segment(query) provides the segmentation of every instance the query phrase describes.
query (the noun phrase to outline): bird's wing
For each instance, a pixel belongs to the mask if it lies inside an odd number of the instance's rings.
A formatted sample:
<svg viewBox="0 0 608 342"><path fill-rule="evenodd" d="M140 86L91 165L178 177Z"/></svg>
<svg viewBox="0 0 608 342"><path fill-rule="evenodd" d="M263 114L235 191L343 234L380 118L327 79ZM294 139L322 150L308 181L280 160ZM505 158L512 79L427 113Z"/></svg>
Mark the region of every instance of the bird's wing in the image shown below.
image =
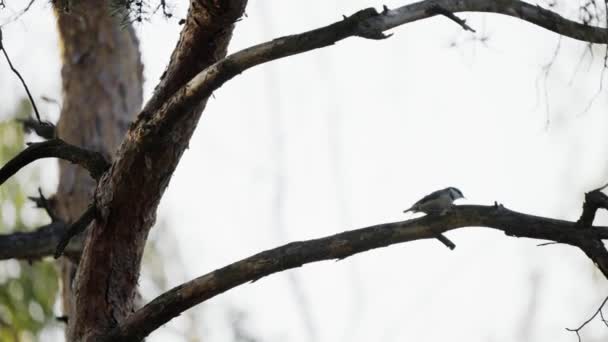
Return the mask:
<svg viewBox="0 0 608 342"><path fill-rule="evenodd" d="M427 195L415 203L414 206L415 206L422 203L430 201L435 200L440 197L441 193L444 190L442 189L443 190L438 190L431 193Z"/></svg>

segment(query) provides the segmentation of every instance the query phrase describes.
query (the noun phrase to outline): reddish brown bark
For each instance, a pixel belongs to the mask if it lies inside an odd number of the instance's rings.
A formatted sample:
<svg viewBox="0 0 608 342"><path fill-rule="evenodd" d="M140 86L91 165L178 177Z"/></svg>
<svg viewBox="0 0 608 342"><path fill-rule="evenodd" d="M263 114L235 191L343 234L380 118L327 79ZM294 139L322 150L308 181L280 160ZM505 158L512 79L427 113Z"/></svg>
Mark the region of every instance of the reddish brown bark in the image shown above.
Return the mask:
<svg viewBox="0 0 608 342"><path fill-rule="evenodd" d="M109 160L126 132L129 123L141 107L142 101L142 71L137 40L130 26L123 27L107 10L107 2L103 0L71 1L69 13L64 12L62 4L58 3L56 13L59 32L62 44L61 57L63 62L62 73L63 102L61 115L57 127L57 136L69 143L95 151L100 152ZM60 178L57 196L58 210L61 218L67 222L76 220L90 202L95 183L86 170L70 163L60 161ZM64 312L69 318L71 327L74 316L72 283L76 268L72 262L64 258L61 262L62 268L62 297Z"/></svg>
<svg viewBox="0 0 608 342"><path fill-rule="evenodd" d="M180 120L176 121L170 130L159 132L142 144L141 131L147 129L149 119L175 91L203 69L225 55L235 22L243 13L247 1L192 1L186 22L166 73L151 100L128 132L110 169L101 179L96 192L97 218L91 226L76 277L76 296L74 320L70 320L70 340L92 341L126 318L133 310L142 254L149 230L154 223L158 204L201 115L206 99L191 103L185 108Z"/></svg>

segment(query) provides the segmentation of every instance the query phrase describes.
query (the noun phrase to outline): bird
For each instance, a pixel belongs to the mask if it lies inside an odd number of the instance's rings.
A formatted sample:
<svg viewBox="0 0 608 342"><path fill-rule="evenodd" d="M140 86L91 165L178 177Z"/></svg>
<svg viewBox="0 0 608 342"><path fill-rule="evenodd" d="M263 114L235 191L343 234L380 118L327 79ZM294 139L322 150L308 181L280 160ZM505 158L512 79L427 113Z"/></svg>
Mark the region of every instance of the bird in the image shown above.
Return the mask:
<svg viewBox="0 0 608 342"><path fill-rule="evenodd" d="M447 188L435 191L419 200L408 209L404 211L404 213L411 212L415 213L420 212L427 214L436 214L443 215L447 213L453 205L454 201L464 197L463 193L458 189L454 187L447 187Z"/></svg>
<svg viewBox="0 0 608 342"><path fill-rule="evenodd" d="M458 189L454 187L449 187L444 189L438 190L424 197L418 201L408 209L404 211L404 213L411 212L415 213L422 212L428 215L436 214L440 215L444 215L452 208L454 201L464 197L463 193ZM456 246L454 243L441 233L437 233L435 237L452 251Z"/></svg>

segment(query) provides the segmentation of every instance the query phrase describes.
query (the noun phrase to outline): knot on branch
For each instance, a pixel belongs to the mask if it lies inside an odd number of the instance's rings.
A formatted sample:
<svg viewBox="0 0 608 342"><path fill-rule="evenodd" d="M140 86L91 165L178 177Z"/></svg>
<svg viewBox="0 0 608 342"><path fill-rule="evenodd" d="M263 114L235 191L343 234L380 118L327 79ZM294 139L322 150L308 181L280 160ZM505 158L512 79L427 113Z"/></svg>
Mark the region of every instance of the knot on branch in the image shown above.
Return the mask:
<svg viewBox="0 0 608 342"><path fill-rule="evenodd" d="M344 16L344 20L352 23L355 27L355 35L361 37L369 39L378 40L385 39L391 36L392 34L387 35L383 33L383 31L379 26L373 25L372 19L381 15L373 8L369 8L358 11L349 17Z"/></svg>
<svg viewBox="0 0 608 342"><path fill-rule="evenodd" d="M585 194L585 200L583 204L583 211L578 221L577 220L577 225L584 227L588 227L592 226L597 210L601 208L608 210L608 196L601 192L602 188L600 188Z"/></svg>
<svg viewBox="0 0 608 342"><path fill-rule="evenodd" d="M47 139L52 139L56 137L56 130L54 125L50 122L42 121L35 120L31 118L25 119L16 119L23 125L25 132L30 132L32 131L42 138Z"/></svg>

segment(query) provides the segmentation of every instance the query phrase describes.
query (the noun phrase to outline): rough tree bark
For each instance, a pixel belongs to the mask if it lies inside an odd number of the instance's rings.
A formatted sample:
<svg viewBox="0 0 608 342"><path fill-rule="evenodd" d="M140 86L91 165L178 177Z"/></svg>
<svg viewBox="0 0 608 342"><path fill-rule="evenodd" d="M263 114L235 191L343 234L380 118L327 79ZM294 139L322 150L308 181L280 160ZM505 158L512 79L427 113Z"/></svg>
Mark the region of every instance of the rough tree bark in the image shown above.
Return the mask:
<svg viewBox="0 0 608 342"><path fill-rule="evenodd" d="M140 61L138 42L130 25L123 26L117 17L111 15L105 0L90 0L88 1L70 1L69 13L64 10L64 4L57 2L55 8L58 29L62 43L61 58L63 63L61 76L62 80L63 100L61 114L57 127L57 135L66 142L91 150L100 152L109 160L126 133L129 124L142 106L143 67ZM58 215L66 222L74 222L90 203L96 184L87 171L66 161L60 161L60 178L56 199ZM64 314L71 319L74 314L74 295L72 291L72 284L76 269L74 261L67 258L61 258L62 298Z"/></svg>
<svg viewBox="0 0 608 342"><path fill-rule="evenodd" d="M192 1L183 30L166 72L152 97L130 129L116 155L114 165L100 180L95 197L95 204L98 210L97 217L92 225L77 272L74 320L70 320L69 339L77 341L93 341L123 320L132 312L143 251L149 230L155 222L156 209L173 172L196 126L207 99L200 99L187 108L183 108L183 116L168 130L161 132L148 140L150 144L142 151L140 129L146 130L151 115L159 109L170 96L203 69L225 56L235 23L243 13L247 1L202 0ZM113 270L121 270L121 276L113 275ZM139 170L132 173L125 170Z"/></svg>

